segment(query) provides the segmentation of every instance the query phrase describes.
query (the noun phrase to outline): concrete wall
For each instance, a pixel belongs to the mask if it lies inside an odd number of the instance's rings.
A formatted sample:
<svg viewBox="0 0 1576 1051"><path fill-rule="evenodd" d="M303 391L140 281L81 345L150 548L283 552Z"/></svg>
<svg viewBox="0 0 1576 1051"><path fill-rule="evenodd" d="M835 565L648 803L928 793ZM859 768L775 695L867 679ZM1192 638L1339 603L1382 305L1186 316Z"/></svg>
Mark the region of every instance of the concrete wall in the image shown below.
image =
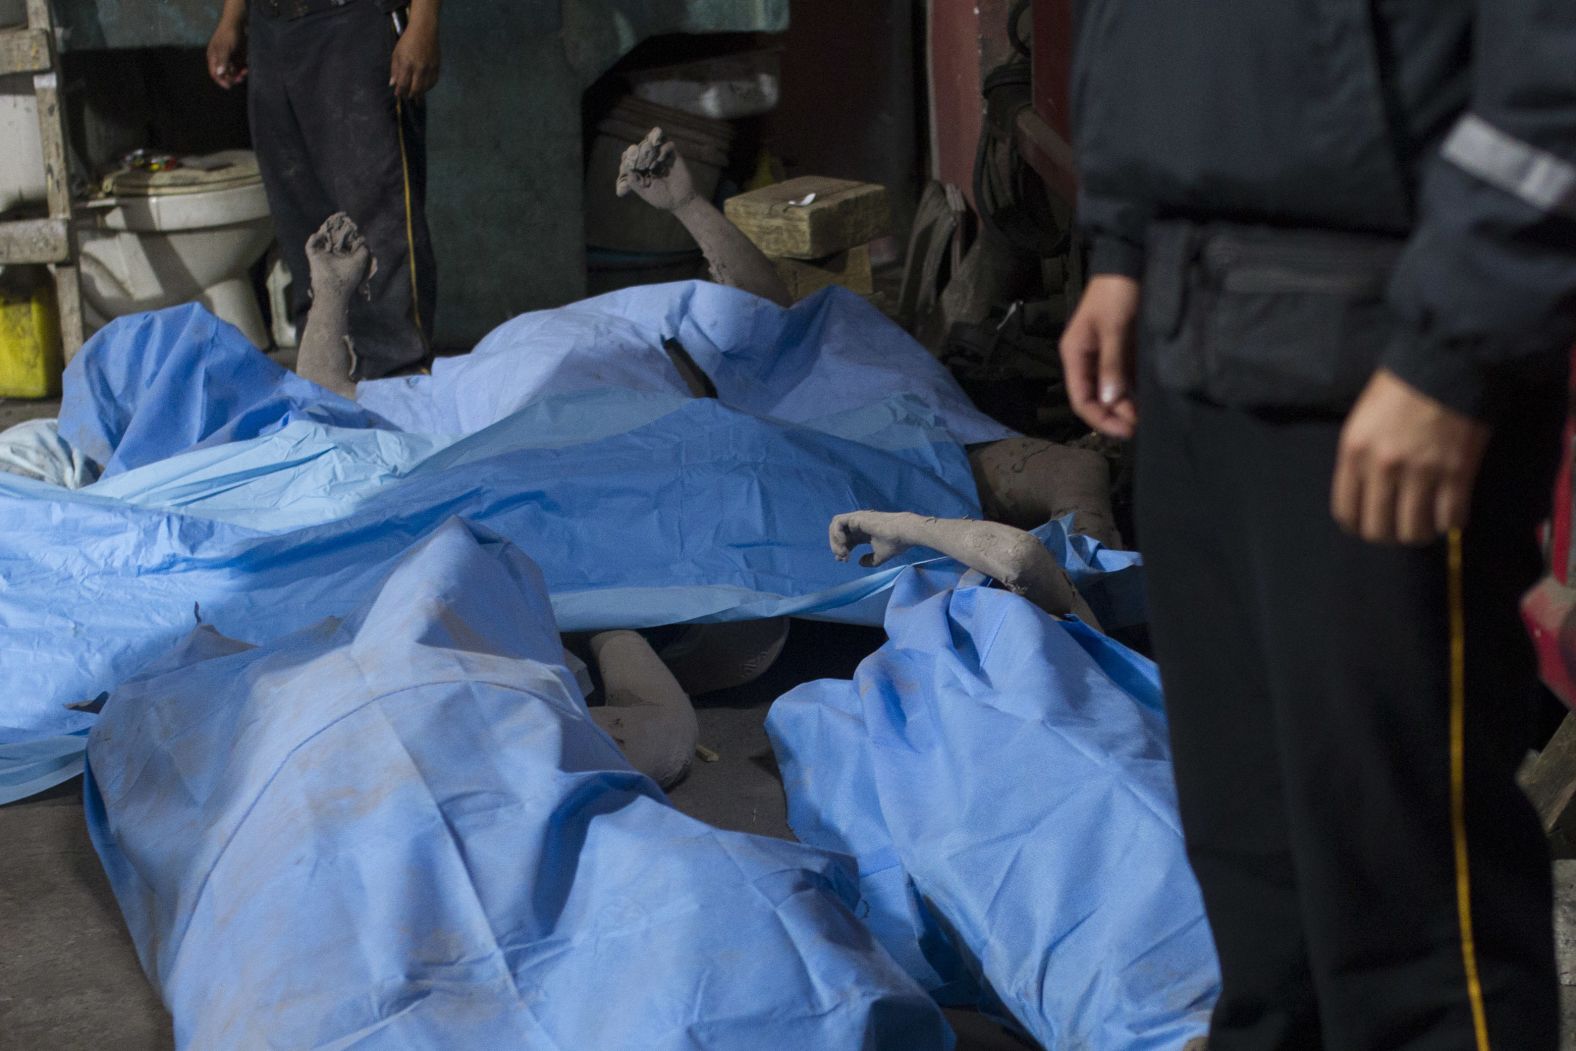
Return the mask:
<svg viewBox="0 0 1576 1051"><path fill-rule="evenodd" d="M638 42L659 33L783 31L788 26L788 0L458 0L443 7L443 80L429 99L429 215L439 266L438 342L442 347L467 348L498 323L523 311L561 304L583 296L585 284L582 208L581 96L587 86ZM220 0L55 0L68 50L206 45Z"/></svg>

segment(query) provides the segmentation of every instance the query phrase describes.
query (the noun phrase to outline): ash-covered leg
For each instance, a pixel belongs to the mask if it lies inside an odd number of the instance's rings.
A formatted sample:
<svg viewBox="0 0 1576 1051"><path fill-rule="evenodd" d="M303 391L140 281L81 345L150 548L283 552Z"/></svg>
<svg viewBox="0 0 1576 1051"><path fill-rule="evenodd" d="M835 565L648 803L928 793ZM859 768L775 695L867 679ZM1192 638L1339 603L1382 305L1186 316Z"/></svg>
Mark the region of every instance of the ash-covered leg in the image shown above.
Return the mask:
<svg viewBox="0 0 1576 1051"><path fill-rule="evenodd" d="M311 278L312 303L300 341L296 370L303 377L347 398L355 399L356 387L351 377L354 364L349 319L352 296L361 293L376 264L356 224L344 213L333 214L308 240L306 250Z"/></svg>
<svg viewBox="0 0 1576 1051"><path fill-rule="evenodd" d="M632 766L666 788L680 781L688 770L698 743L698 722L689 698L646 640L634 631L611 631L592 636L589 646L600 673L605 697L605 705L590 709L595 722L614 739Z"/></svg>
<svg viewBox="0 0 1576 1051"><path fill-rule="evenodd" d="M701 248L718 283L742 289L787 307L792 304L791 295L768 258L710 202L699 197L684 159L659 128L653 128L643 141L626 149L615 188L620 197L632 192L653 206L673 214L682 223Z"/></svg>
<svg viewBox="0 0 1576 1051"><path fill-rule="evenodd" d="M1097 451L1031 438L1012 438L971 447L968 452L983 510L989 519L1027 529L1073 513L1074 529L1112 548L1122 548L1122 539L1113 515L1110 494L1110 471L1106 458Z"/></svg>
<svg viewBox="0 0 1576 1051"><path fill-rule="evenodd" d="M1071 613L1098 630L1100 624L1063 569L1033 534L997 522L933 518L907 512L858 511L837 516L829 526L830 547L838 560L846 560L855 548L868 543L873 550L859 561L863 566L876 567L914 546L932 549L992 578L1056 617Z"/></svg>

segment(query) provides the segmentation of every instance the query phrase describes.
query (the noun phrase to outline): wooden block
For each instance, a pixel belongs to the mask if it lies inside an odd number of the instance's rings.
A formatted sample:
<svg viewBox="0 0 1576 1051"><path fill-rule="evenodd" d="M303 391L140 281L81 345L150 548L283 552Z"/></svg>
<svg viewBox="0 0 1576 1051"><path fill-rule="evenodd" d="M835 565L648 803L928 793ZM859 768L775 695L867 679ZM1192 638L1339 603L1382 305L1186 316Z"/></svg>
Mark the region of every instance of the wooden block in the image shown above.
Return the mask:
<svg viewBox="0 0 1576 1051"><path fill-rule="evenodd" d="M1551 834L1570 823L1572 804L1576 797L1576 714L1568 714L1556 732L1534 761L1522 773L1522 787L1538 812L1546 832Z"/></svg>
<svg viewBox="0 0 1576 1051"><path fill-rule="evenodd" d="M838 284L864 296L874 291L869 245L862 245L820 260L802 260L776 257L772 261L794 301L798 301L829 285Z"/></svg>
<svg viewBox="0 0 1576 1051"><path fill-rule="evenodd" d="M0 264L53 263L70 259L70 247L68 223L65 219L12 220L0 224Z"/></svg>
<svg viewBox="0 0 1576 1051"><path fill-rule="evenodd" d="M54 276L59 326L64 360L67 364L83 346L85 336L78 267L62 265L54 268Z"/></svg>
<svg viewBox="0 0 1576 1051"><path fill-rule="evenodd" d="M53 71L34 76L34 86L40 130L40 140L45 169L46 188L51 216L55 218L70 218L72 210L64 117L60 103L58 77Z"/></svg>
<svg viewBox="0 0 1576 1051"><path fill-rule="evenodd" d="M861 246L887 233L890 220L886 189L880 185L808 175L735 196L725 203L725 213L767 256L804 260L821 259ZM815 196L808 205L794 204L811 194Z"/></svg>
<svg viewBox="0 0 1576 1051"><path fill-rule="evenodd" d="M0 30L0 74L32 73L50 69L51 63L47 34L41 30Z"/></svg>

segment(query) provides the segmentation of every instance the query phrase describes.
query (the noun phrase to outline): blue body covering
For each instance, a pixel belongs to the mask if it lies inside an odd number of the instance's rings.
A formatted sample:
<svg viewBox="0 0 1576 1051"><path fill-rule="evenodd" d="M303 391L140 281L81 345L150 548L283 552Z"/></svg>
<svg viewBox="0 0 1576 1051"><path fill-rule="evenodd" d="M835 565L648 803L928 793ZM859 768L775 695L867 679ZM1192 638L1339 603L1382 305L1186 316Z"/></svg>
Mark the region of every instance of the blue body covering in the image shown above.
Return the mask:
<svg viewBox="0 0 1576 1051"><path fill-rule="evenodd" d="M1152 1051L1200 1031L1214 982L1207 932L1181 853L1152 668L1098 635L1056 622L944 560L871 572L829 558L825 527L835 513L865 506L962 517L979 513L962 444L1002 437L923 351L851 296L830 292L787 312L725 289L679 284L520 318L431 376L366 384L354 405L279 369L197 307L123 319L94 340L70 369L59 433L105 468L100 481L77 492L0 476L0 799L70 777L90 725L89 824L142 959L190 1047L945 1048L952 1039L924 991L1009 1012L1049 1046ZM878 624L894 581L888 643L851 683L812 683L779 702L770 720L803 847L720 832L678 815L590 721L562 659L557 630L806 613ZM1142 598L1137 560L1051 526L1039 531L1108 626L1138 622ZM675 335L717 383L718 401L688 399L660 344ZM106 694L101 717L63 707ZM859 880L826 848L858 856Z"/></svg>
<svg viewBox="0 0 1576 1051"><path fill-rule="evenodd" d="M1015 594L962 582L938 567L914 567L898 579L886 612L887 643L860 665L853 680L806 683L777 701L767 723L789 800L789 821L801 841L858 856L868 924L917 980L947 1002L970 1001L1010 1015L1045 1046L1125 1051L1172 1051L1203 1031L1219 985L1216 961L1198 890L1184 855L1157 679L1149 661L1076 622L1058 622Z"/></svg>
<svg viewBox="0 0 1576 1051"><path fill-rule="evenodd" d="M856 920L857 886L847 860L797 844L717 830L678 813L592 722L568 670L540 573L512 544L451 519L401 557L358 610L255 648L203 627L111 696L90 739L89 826L142 961L172 1012L180 1048L548 1048L646 1051L784 1048L943 1051L953 1040L936 1006Z"/></svg>
<svg viewBox="0 0 1576 1051"><path fill-rule="evenodd" d="M511 321L469 357L440 363L434 376L363 384L364 405L346 401L277 366L196 305L116 320L69 366L59 434L104 467L101 480L76 492L0 474L0 801L69 777L91 716L65 708L112 688L204 620L226 635L283 634L355 607L401 552L455 514L510 538L543 567L559 624L565 631L809 613L874 624L898 566L872 572L830 558L825 527L834 514L862 507L977 516L978 504L962 441L1007 433L974 410L930 356L856 297L829 293L785 311L730 289L687 283L639 289ZM689 398L661 345L680 333L733 401Z"/></svg>

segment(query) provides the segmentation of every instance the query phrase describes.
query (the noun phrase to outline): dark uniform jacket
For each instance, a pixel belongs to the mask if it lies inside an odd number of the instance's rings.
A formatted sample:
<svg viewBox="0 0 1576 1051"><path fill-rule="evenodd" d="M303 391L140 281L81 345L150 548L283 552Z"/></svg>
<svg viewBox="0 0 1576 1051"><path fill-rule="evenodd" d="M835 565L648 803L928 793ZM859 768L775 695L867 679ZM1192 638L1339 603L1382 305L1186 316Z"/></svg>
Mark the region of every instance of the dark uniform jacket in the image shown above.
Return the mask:
<svg viewBox="0 0 1576 1051"><path fill-rule="evenodd" d="M1558 355L1576 341L1576 0L1079 0L1072 98L1082 183L1079 220L1090 238L1092 271L1145 277L1145 324L1174 335L1184 301L1200 295L1242 298L1229 325L1238 349L1175 358L1162 376L1225 400L1307 401L1337 407L1379 365L1457 410L1491 418L1506 377ZM1322 293L1344 298L1335 318L1307 300Z"/></svg>

